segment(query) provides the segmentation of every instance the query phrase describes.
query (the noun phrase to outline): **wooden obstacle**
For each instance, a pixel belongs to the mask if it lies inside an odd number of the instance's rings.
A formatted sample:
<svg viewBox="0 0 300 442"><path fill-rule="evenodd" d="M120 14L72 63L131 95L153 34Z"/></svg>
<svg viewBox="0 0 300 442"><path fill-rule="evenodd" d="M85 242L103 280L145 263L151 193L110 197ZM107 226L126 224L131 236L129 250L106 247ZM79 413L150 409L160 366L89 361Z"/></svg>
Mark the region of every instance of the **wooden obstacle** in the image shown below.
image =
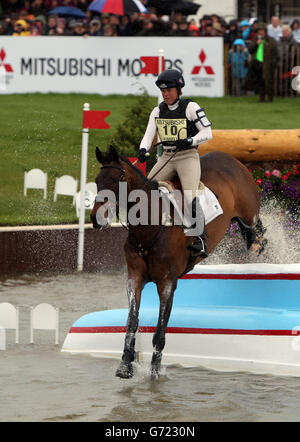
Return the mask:
<svg viewBox="0 0 300 442"><path fill-rule="evenodd" d="M218 150L227 153L244 162L276 160L279 161L300 161L300 129L282 130L246 129L244 130L213 130L213 139L204 144L199 146L198 150L201 155L213 151Z"/></svg>

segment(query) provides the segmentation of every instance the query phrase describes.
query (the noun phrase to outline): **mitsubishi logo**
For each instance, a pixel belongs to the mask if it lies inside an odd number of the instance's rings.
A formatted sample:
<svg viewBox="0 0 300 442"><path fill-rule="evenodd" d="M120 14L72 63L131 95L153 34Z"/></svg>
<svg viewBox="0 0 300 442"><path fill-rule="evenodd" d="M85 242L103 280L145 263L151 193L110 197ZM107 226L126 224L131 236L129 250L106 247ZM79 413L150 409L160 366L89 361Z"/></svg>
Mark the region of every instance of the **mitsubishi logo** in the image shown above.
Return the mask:
<svg viewBox="0 0 300 442"><path fill-rule="evenodd" d="M12 66L9 64L4 62L5 58L6 58L6 54L3 48L1 48L0 53L0 91L5 91L9 82L13 76L14 75L11 75L13 72Z"/></svg>
<svg viewBox="0 0 300 442"><path fill-rule="evenodd" d="M3 48L1 48L0 55L0 68L3 67L7 73L12 73L13 71L13 70L10 64L4 63L4 59L6 58L6 54Z"/></svg>
<svg viewBox="0 0 300 442"><path fill-rule="evenodd" d="M193 75L198 75L203 67L204 68L207 75L214 75L215 73L212 67L210 66L204 65L205 61L207 57L203 49L200 53L199 55L199 59L201 64L202 65L196 66L195 65L191 73Z"/></svg>

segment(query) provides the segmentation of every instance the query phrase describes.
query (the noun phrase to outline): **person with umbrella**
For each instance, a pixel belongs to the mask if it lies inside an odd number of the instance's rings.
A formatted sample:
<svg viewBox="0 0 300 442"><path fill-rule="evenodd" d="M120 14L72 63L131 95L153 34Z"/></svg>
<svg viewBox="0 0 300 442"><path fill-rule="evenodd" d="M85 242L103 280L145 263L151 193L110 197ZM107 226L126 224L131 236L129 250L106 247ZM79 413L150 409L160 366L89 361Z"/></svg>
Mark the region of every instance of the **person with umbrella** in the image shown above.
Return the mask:
<svg viewBox="0 0 300 442"><path fill-rule="evenodd" d="M121 0L117 1L111 0L95 0L88 6L88 11L100 13L115 14L121 16L126 15L130 15L134 13L146 13L147 9L140 0Z"/></svg>
<svg viewBox="0 0 300 442"><path fill-rule="evenodd" d="M188 214L194 216L196 212L201 214L202 231L198 235L195 242L189 248L195 256L202 255L203 257L207 256L207 250L204 229L204 215L196 194L200 181L201 171L198 150L198 145L204 143L212 138L211 123L206 117L204 109L189 99L181 99L182 89L185 85L184 77L178 70L168 69L159 75L156 84L162 94L163 102L152 110L145 134L140 144L138 158L141 163L145 162L147 152L150 148L156 133L163 146L163 153L148 175L149 180L153 177L156 181L171 180L177 174L180 180L183 191L190 191L185 194L185 204ZM190 232L185 230L186 234L190 236Z"/></svg>
<svg viewBox="0 0 300 442"><path fill-rule="evenodd" d="M82 19L87 18L87 16L81 9L71 6L58 6L48 12L48 15L57 15L67 17L72 17L78 19Z"/></svg>

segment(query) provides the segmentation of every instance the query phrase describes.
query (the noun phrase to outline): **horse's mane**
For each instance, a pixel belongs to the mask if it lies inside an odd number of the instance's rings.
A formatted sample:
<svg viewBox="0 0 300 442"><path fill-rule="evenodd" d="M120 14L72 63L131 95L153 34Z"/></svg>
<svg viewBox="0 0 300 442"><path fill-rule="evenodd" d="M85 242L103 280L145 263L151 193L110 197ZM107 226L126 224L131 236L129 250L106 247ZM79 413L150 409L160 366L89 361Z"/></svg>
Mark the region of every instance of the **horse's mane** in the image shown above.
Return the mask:
<svg viewBox="0 0 300 442"><path fill-rule="evenodd" d="M98 160L101 164L105 160L105 163L109 163L113 161L117 161L118 158L122 161L126 163L132 170L139 175L142 179L144 183L147 182L150 187L151 190L158 189L158 184L155 180L150 180L142 173L140 169L135 166L130 162L126 156L118 154L118 153L115 147L111 145L109 145L106 153L101 153L102 159Z"/></svg>
<svg viewBox="0 0 300 442"><path fill-rule="evenodd" d="M142 179L146 182L147 181L151 188L152 189L158 189L158 184L156 181L152 180L150 180L146 177L145 176L138 167L134 166L125 156L121 155L119 155L120 159L123 161L132 169L138 174L139 174Z"/></svg>

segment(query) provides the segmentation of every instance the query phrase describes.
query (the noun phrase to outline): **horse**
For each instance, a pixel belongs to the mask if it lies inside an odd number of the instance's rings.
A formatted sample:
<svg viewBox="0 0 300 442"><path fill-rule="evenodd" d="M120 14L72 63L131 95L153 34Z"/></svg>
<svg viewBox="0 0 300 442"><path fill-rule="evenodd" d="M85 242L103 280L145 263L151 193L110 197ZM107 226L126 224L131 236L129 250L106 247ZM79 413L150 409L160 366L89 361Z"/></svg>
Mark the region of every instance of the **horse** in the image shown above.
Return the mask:
<svg viewBox="0 0 300 442"><path fill-rule="evenodd" d="M178 279L193 268L203 257L192 257L187 247L193 242L193 238L185 235L181 226L175 225L165 226L161 221L156 225L128 225L128 236L124 246L126 260L128 272L127 291L129 307L124 347L121 361L115 375L121 378L131 378L133 374L133 364L135 353L135 335L138 329L139 309L142 291L146 283L151 281L156 284L160 302L159 315L156 329L153 338L153 353L151 363L151 377L155 378L159 376L161 368L162 352L165 345L165 334L172 308L173 296L177 286ZM202 173L201 182L216 194L223 210L222 214L206 225L207 243L208 252L211 253L224 236L232 219L237 221L248 248L258 254L262 251L266 242L263 237L264 230L259 215L260 202L258 188L249 171L243 164L230 155L219 151L215 151L210 153L200 156ZM95 180L97 185L98 195L101 190L107 189L115 194L118 208L119 198L119 185L122 181L127 184L129 192L139 189L143 189L151 202L151 190L156 189L158 185L155 181L147 179L139 169L130 163L126 157L119 155L117 151L113 146L109 146L107 152L103 153L96 147L96 154L97 160L102 166ZM94 228L101 228L97 220L97 212L104 204L96 199L91 214L91 218Z"/></svg>

